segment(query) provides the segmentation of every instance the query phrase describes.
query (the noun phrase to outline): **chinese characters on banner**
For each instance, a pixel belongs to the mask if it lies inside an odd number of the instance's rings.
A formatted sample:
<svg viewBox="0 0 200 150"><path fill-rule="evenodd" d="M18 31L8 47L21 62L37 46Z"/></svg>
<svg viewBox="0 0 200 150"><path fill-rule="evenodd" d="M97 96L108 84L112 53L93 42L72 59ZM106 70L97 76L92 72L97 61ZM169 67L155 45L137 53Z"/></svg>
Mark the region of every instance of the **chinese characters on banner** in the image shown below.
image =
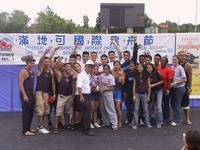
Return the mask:
<svg viewBox="0 0 200 150"><path fill-rule="evenodd" d="M109 34L0 34L0 65L12 65L23 64L20 57L27 55L32 55L36 58L37 62L38 62L45 49L52 47L60 47L55 56L60 56L64 57L67 62L69 56L72 52L75 46L75 43L80 43L77 49L77 53L82 54L83 51L96 51L99 58L103 54L107 54L111 50L117 51L116 49L111 43L111 39L114 39L119 45L123 51L128 50L132 54L134 43L134 37L137 36L139 47L139 54L149 54L153 55L159 52L162 56L167 55L171 61L171 57L175 54L175 34L152 34L148 35L142 34Z"/></svg>

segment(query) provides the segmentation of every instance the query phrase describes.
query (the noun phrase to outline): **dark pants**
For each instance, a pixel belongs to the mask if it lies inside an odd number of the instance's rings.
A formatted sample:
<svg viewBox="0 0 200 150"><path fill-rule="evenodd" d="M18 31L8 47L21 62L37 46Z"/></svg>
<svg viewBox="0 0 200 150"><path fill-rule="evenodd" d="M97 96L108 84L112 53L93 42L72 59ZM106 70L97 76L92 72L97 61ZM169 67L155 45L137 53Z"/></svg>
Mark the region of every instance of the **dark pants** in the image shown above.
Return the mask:
<svg viewBox="0 0 200 150"><path fill-rule="evenodd" d="M133 99L133 95L132 94L128 94L125 100L126 108L127 115L128 123L132 123L133 117L134 108Z"/></svg>
<svg viewBox="0 0 200 150"><path fill-rule="evenodd" d="M81 109L82 115L81 126L84 131L88 131L90 130L91 116L91 107L90 94L83 94L84 98L84 103L81 103Z"/></svg>
<svg viewBox="0 0 200 150"><path fill-rule="evenodd" d="M163 91L163 108L162 106L163 112L163 119L166 124L169 120L170 118L170 101L169 103L170 99L170 95L166 95L165 91L164 93Z"/></svg>
<svg viewBox="0 0 200 150"><path fill-rule="evenodd" d="M22 132L24 133L28 131L30 131L30 129L33 117L35 102L35 98L33 94L33 92L26 92L27 95L29 99L28 102L25 102L23 99L23 97L21 93L20 94L21 103L22 107L22 125L23 130Z"/></svg>

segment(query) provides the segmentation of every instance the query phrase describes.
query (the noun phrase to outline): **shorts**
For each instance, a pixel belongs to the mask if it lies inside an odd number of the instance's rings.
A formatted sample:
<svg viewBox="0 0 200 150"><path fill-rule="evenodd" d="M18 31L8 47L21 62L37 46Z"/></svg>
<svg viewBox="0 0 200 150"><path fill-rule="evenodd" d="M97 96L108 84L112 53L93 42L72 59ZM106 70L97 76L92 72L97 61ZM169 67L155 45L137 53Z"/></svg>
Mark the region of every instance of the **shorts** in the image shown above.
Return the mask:
<svg viewBox="0 0 200 150"><path fill-rule="evenodd" d="M73 105L75 113L76 112L81 112L81 108L80 97L79 95L75 95L74 101L74 105Z"/></svg>
<svg viewBox="0 0 200 150"><path fill-rule="evenodd" d="M95 93L91 93L91 97L90 100L93 101L99 101L100 99L100 93L98 92L93 92Z"/></svg>
<svg viewBox="0 0 200 150"><path fill-rule="evenodd" d="M188 91L187 89L183 96L181 103L182 110L183 109L189 109L189 98Z"/></svg>
<svg viewBox="0 0 200 150"><path fill-rule="evenodd" d="M115 101L117 101L121 102L122 99L122 95L121 90L114 90L113 95Z"/></svg>
<svg viewBox="0 0 200 150"><path fill-rule="evenodd" d="M49 94L47 92L37 91L36 92L36 97L35 95L36 101L36 112L38 116L41 116L50 114L50 105L48 104L48 100Z"/></svg>
<svg viewBox="0 0 200 150"><path fill-rule="evenodd" d="M63 112L66 114L68 114L71 118L73 115L73 102L72 95L66 96L59 94L58 96L57 103L56 116L62 116Z"/></svg>

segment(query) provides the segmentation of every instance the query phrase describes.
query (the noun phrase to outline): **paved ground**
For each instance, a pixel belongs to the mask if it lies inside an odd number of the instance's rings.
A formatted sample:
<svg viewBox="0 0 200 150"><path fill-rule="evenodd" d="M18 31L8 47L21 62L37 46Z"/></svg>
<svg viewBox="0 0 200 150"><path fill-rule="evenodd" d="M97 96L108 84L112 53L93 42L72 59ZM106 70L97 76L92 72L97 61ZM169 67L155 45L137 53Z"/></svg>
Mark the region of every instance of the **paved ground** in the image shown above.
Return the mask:
<svg viewBox="0 0 200 150"><path fill-rule="evenodd" d="M52 134L48 135L42 135L38 133L35 137L28 137L22 136L21 131L21 113L0 113L0 150L180 150L182 142L182 133L187 131L189 129L195 129L200 130L200 109L195 108L191 110L192 115L193 125L189 126L185 125L182 125L178 127L166 126L161 129L156 129L154 126L151 130L143 127L137 130L134 130L129 127L125 126L118 131L114 132L108 128L95 129L93 130L97 135L94 137L88 137L77 131L64 131L57 135ZM35 125L35 119L33 124Z"/></svg>

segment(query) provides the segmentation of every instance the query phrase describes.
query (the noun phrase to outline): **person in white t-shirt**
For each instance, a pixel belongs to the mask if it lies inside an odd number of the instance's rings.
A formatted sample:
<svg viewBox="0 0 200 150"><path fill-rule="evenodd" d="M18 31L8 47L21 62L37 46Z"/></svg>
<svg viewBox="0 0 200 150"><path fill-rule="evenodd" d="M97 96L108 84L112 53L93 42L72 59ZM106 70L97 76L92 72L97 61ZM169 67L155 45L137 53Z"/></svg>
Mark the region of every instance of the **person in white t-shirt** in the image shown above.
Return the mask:
<svg viewBox="0 0 200 150"><path fill-rule="evenodd" d="M77 86L80 98L81 107L82 117L81 123L83 131L86 135L90 136L94 136L95 134L90 131L91 115L91 101L90 103L91 89L90 85L91 83L91 77L93 66L93 62L90 60L88 60L85 65L85 70L80 73L77 78Z"/></svg>
<svg viewBox="0 0 200 150"><path fill-rule="evenodd" d="M111 122L112 125L112 129L115 131L118 130L118 123L116 111L113 98L113 92L115 84L115 80L113 76L110 72L110 68L109 65L104 65L103 70L104 68L104 73L101 74L100 79L100 108L102 116L102 119L104 126L109 126Z"/></svg>
<svg viewBox="0 0 200 150"><path fill-rule="evenodd" d="M85 70L85 65L86 63L89 59L89 52L85 51L82 53L82 61L80 63L82 71Z"/></svg>

